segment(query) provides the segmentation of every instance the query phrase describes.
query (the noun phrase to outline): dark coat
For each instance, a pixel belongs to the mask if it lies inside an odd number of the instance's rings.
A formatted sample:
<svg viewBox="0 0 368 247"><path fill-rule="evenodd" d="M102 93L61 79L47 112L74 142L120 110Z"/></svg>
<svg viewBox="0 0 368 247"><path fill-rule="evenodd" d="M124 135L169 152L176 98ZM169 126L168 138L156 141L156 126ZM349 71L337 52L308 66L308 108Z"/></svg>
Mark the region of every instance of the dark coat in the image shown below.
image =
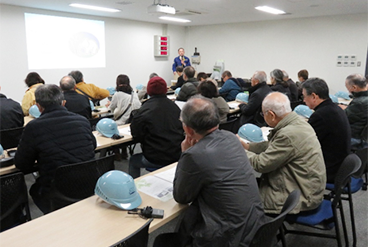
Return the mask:
<svg viewBox="0 0 368 247"><path fill-rule="evenodd" d="M180 203L192 203L188 210L184 213L179 232L187 231L193 238L193 246L209 246L213 247L240 246L248 246L258 228L264 221L264 212L255 177L246 154L242 146L235 135L227 131L221 130L215 130L183 153L178 163L174 181L174 199Z"/></svg>
<svg viewBox="0 0 368 247"><path fill-rule="evenodd" d="M0 94L0 129L2 130L15 128L24 126L24 117L22 109L20 104L17 102L11 99L7 99L6 95Z"/></svg>
<svg viewBox="0 0 368 247"><path fill-rule="evenodd" d="M79 115L67 111L67 109L59 105L51 105L44 110L40 117L28 123L25 128L15 156L15 166L23 172L30 172L33 168L36 160L39 169L40 177L36 180L36 184L40 187L47 189L49 188L53 174L57 167L61 166L90 160L95 157L96 140L91 130L90 124L87 119Z"/></svg>
<svg viewBox="0 0 368 247"><path fill-rule="evenodd" d="M185 82L183 78L183 75L182 75L178 77L177 82L174 86L171 86L171 89L174 90L177 88L182 87Z"/></svg>
<svg viewBox="0 0 368 247"><path fill-rule="evenodd" d="M367 125L368 121L368 91L363 91L361 92L353 93L354 98L353 99L345 110L351 127L351 133L353 138L360 139L362 138L362 132L365 126Z"/></svg>
<svg viewBox="0 0 368 247"><path fill-rule="evenodd" d="M181 88L176 100L181 101L186 101L191 97L197 94L197 88L199 84L199 83L196 78L191 78L187 80Z"/></svg>
<svg viewBox="0 0 368 247"><path fill-rule="evenodd" d="M180 115L180 108L165 95L155 95L146 101L145 101L133 118L130 126L132 135L134 140L141 143L141 147L145 158L152 163L159 165L165 166L177 161L181 154L181 143L184 138L182 124L179 119Z"/></svg>
<svg viewBox="0 0 368 247"><path fill-rule="evenodd" d="M260 83L254 86L249 89L249 99L247 104L240 104L239 107L241 111L240 124L240 126L246 123L251 123L255 124L259 126L263 126L266 125L263 118L261 117L259 113L261 112L262 102L267 95L272 91L265 81Z"/></svg>
<svg viewBox="0 0 368 247"><path fill-rule="evenodd" d="M280 92L283 93L288 96L289 100L292 101L291 92L289 86L285 86L283 85L279 82L278 81L275 85L271 86L272 91Z"/></svg>
<svg viewBox="0 0 368 247"><path fill-rule="evenodd" d="M83 116L89 119L92 117L90 103L88 97L80 94L75 91L65 91L64 94L64 98L66 101L65 106L68 110L69 111Z"/></svg>
<svg viewBox="0 0 368 247"><path fill-rule="evenodd" d="M321 103L314 109L315 111L311 116L308 121L315 131L321 146L325 164L326 166L327 182L332 183L341 164L345 158L350 152L350 148L351 132L349 123L345 113L340 107L333 103L330 97Z"/></svg>
<svg viewBox="0 0 368 247"><path fill-rule="evenodd" d="M291 100L289 101L293 102L298 101L299 96L298 93L298 88L294 81L291 79L290 79L286 82L288 82L291 95Z"/></svg>

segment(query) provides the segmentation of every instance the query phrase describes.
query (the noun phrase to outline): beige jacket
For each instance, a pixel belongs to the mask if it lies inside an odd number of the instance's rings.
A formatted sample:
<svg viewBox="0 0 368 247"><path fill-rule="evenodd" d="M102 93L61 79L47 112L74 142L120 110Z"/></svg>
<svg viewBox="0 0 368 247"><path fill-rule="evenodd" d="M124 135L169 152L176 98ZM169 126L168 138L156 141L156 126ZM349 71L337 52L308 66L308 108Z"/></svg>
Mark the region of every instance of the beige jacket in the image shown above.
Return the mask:
<svg viewBox="0 0 368 247"><path fill-rule="evenodd" d="M302 192L299 203L292 212L293 213L315 209L319 206L323 199L323 195L326 182L326 171L322 151L316 135L312 127L305 121L300 118L296 113L292 112L279 122L274 129L270 131L267 142L257 143L251 143L248 154L251 164L256 171L262 173L260 188L260 192L264 207L266 213L279 214L286 199L293 190L298 189Z"/></svg>
<svg viewBox="0 0 368 247"><path fill-rule="evenodd" d="M42 83L39 83L32 85L26 92L22 100L22 104L21 104L24 115L27 116L29 115L29 111L30 107L36 104L35 99L35 92L38 87L38 86L43 85Z"/></svg>

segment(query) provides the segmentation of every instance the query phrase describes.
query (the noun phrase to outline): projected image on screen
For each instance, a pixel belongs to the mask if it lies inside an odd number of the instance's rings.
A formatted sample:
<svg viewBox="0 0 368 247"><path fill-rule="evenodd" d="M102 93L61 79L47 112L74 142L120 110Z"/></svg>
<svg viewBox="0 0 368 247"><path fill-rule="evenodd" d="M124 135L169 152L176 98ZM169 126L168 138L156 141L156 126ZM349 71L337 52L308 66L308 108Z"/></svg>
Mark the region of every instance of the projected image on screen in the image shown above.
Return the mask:
<svg viewBox="0 0 368 247"><path fill-rule="evenodd" d="M45 69L68 68L105 67L105 49L104 26L104 22L101 21L62 17L25 13L26 36L27 42L28 64L29 69Z"/></svg>

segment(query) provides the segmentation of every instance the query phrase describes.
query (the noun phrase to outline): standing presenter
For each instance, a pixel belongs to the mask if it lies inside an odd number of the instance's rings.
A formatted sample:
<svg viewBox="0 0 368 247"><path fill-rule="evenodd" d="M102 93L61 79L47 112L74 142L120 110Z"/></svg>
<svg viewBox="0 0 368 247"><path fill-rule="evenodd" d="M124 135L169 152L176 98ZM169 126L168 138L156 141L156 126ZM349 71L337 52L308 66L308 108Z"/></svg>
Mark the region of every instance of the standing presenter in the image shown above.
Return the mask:
<svg viewBox="0 0 368 247"><path fill-rule="evenodd" d="M178 51L179 56L174 59L174 62L172 68L174 75L176 75L176 67L179 66L183 66L183 68L188 67L186 66L191 66L190 59L188 57L184 56L185 53L184 48L179 48Z"/></svg>

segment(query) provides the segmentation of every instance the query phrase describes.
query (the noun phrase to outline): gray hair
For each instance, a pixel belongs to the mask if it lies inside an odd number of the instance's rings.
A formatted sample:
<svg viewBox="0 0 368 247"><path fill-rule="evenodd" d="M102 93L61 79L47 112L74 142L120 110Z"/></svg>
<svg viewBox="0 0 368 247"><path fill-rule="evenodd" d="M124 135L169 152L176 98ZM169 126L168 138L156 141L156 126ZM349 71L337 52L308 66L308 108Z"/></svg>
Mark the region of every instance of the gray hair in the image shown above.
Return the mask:
<svg viewBox="0 0 368 247"><path fill-rule="evenodd" d="M356 85L357 87L361 88L365 88L367 85L367 78L360 74L350 74L346 79L346 80L350 86Z"/></svg>
<svg viewBox="0 0 368 247"><path fill-rule="evenodd" d="M77 71L71 71L68 75L73 77L75 79L76 83L83 82L83 75L80 71L76 70Z"/></svg>
<svg viewBox="0 0 368 247"><path fill-rule="evenodd" d="M57 85L51 84L47 84L45 85L41 85L37 88L35 92L35 96L36 102L44 108L56 104L61 106L64 99L64 98L63 94L61 90Z"/></svg>
<svg viewBox="0 0 368 247"><path fill-rule="evenodd" d="M188 66L184 68L184 73L188 79L193 78L194 78L195 74L195 70L192 66Z"/></svg>
<svg viewBox="0 0 368 247"><path fill-rule="evenodd" d="M215 105L212 100L205 98L202 96L192 96L187 102L184 106L181 112L181 119L185 125L193 129L199 134L203 135L209 130L219 125L220 119L218 109Z"/></svg>
<svg viewBox="0 0 368 247"><path fill-rule="evenodd" d="M149 76L149 80L150 79L154 77L157 77L159 75L155 73L151 73Z"/></svg>
<svg viewBox="0 0 368 247"><path fill-rule="evenodd" d="M76 83L73 77L69 76L64 76L60 81L60 88L64 91L72 91L74 88L76 84Z"/></svg>
<svg viewBox="0 0 368 247"><path fill-rule="evenodd" d="M263 82L267 82L267 76L265 72L263 71L256 71L254 75L253 74L253 78L258 80L260 83Z"/></svg>
<svg viewBox="0 0 368 247"><path fill-rule="evenodd" d="M292 112L291 107L289 99L285 94L278 92L272 92L266 96L262 103L263 110L266 111L273 111L276 115L277 117L281 117L286 114ZM269 97L272 95L276 95L280 97Z"/></svg>
<svg viewBox="0 0 368 247"><path fill-rule="evenodd" d="M286 79L290 78L289 77L288 73L284 70L282 70L283 74L283 78Z"/></svg>

